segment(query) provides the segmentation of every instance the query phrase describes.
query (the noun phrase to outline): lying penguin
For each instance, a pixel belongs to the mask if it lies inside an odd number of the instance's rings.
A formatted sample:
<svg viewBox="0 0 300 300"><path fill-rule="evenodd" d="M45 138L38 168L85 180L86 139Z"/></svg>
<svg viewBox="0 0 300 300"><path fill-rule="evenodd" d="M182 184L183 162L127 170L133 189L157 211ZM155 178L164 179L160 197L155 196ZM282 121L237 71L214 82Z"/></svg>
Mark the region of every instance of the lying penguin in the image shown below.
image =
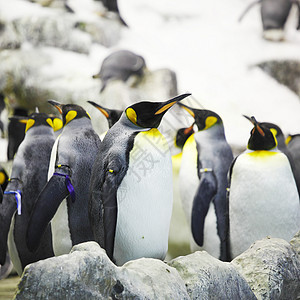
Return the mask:
<svg viewBox="0 0 300 300"><path fill-rule="evenodd" d="M299 197L296 185L289 161L286 155L277 149L277 141L274 130L270 129L266 126L259 122L253 117L245 117L251 121L254 127L251 131L251 135L248 142L248 149L236 158L231 167L229 175L230 181L229 204L229 212L230 230L229 241L232 258L234 258L249 248L252 243L267 236L284 239L288 241L296 234L300 227L300 210Z"/></svg>
<svg viewBox="0 0 300 300"><path fill-rule="evenodd" d="M68 253L75 244L93 240L93 236L88 217L88 192L92 167L100 144L100 139L92 127L91 121L87 112L80 106L73 104L62 104L52 100L47 101L57 108L62 115L63 122L64 126L61 135L57 138L52 150L48 175L49 179L38 197L33 210L29 224L27 234L27 244L30 250L35 250L38 246L45 230L51 220L52 235L54 253L56 256Z"/></svg>
<svg viewBox="0 0 300 300"><path fill-rule="evenodd" d="M51 150L55 140L52 121L50 117L43 113L33 113L26 119L20 119L26 123L25 137L18 149L13 162L11 174L0 208L0 264L3 265L6 257L7 243L10 257L17 272L21 276L24 267L30 263L53 256L51 233L50 226L44 226L45 233L36 252L32 253L26 245L26 231L35 200L43 188L47 181L47 174L49 165Z"/></svg>
<svg viewBox="0 0 300 300"><path fill-rule="evenodd" d="M117 265L121 265L130 260L145 257L164 259L168 248L168 237L172 208L173 197L172 180L172 168L171 157L168 144L163 135L157 129L164 115L174 104L190 95L184 94L163 102L139 102L127 107L118 122L109 129L100 147L91 175L89 213L95 239L106 251L108 255Z"/></svg>
<svg viewBox="0 0 300 300"><path fill-rule="evenodd" d="M226 243L226 238L228 231L228 220L226 214L226 189L228 185L227 178L227 174L233 158L232 150L226 140L223 123L219 115L212 111L201 109L195 109L182 104L178 104L184 109L194 118L198 131L191 135L186 142L183 148L181 166L179 175L180 187L180 192L184 211L192 234L191 245L191 251L203 249L212 255L224 261L229 260L229 255Z"/></svg>
<svg viewBox="0 0 300 300"><path fill-rule="evenodd" d="M103 92L110 80L121 80L125 82L133 75L137 76L138 78L142 76L146 67L145 61L143 57L132 52L127 50L120 50L112 53L105 58L102 63L99 73L93 76L93 78L100 78L102 82L102 86L100 92Z"/></svg>

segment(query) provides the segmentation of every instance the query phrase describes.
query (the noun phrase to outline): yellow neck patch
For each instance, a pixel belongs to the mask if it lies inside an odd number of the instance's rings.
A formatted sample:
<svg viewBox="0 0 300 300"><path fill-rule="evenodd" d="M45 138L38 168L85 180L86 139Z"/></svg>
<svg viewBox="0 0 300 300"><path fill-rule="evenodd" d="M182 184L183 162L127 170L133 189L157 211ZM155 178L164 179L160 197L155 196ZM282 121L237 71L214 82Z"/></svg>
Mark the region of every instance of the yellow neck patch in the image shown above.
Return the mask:
<svg viewBox="0 0 300 300"><path fill-rule="evenodd" d="M59 118L54 118L53 123L53 127L54 131L58 131L59 130L63 127L63 123L61 119Z"/></svg>
<svg viewBox="0 0 300 300"><path fill-rule="evenodd" d="M4 173L2 172L0 172L0 185L2 185L5 181L6 177Z"/></svg>
<svg viewBox="0 0 300 300"><path fill-rule="evenodd" d="M29 119L26 124L25 133L35 124L35 120L31 119Z"/></svg>
<svg viewBox="0 0 300 300"><path fill-rule="evenodd" d="M52 119L48 118L47 117L46 121L53 129L53 124Z"/></svg>
<svg viewBox="0 0 300 300"><path fill-rule="evenodd" d="M270 129L270 130L273 135L275 142L276 146L275 146L276 148L278 144L276 136L277 136L277 130L273 128Z"/></svg>
<svg viewBox="0 0 300 300"><path fill-rule="evenodd" d="M273 156L277 154L278 154L278 152L263 150L258 150L251 152L247 153L247 155L249 155L253 157L260 158L265 158Z"/></svg>
<svg viewBox="0 0 300 300"><path fill-rule="evenodd" d="M77 116L77 112L73 110L72 110L68 112L65 118L66 118L66 124L67 124Z"/></svg>
<svg viewBox="0 0 300 300"><path fill-rule="evenodd" d="M138 126L137 123L137 115L135 111L133 110L135 109L129 108L126 111L126 115L129 120L134 124Z"/></svg>
<svg viewBox="0 0 300 300"><path fill-rule="evenodd" d="M204 130L205 130L211 127L217 122L217 118L213 116L210 116L206 118L205 122L205 126Z"/></svg>
<svg viewBox="0 0 300 300"><path fill-rule="evenodd" d="M292 137L290 136L288 136L285 141L285 143L287 146L292 139Z"/></svg>

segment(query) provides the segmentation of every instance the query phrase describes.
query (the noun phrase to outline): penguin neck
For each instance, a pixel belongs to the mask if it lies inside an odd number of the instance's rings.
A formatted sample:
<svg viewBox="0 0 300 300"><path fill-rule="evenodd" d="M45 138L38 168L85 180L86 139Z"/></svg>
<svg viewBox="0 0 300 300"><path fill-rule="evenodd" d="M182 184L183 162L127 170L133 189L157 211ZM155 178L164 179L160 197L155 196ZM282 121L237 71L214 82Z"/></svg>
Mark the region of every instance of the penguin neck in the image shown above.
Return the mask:
<svg viewBox="0 0 300 300"><path fill-rule="evenodd" d="M50 126L44 125L40 125L31 128L26 132L25 137L25 138L28 137L38 135L54 135L53 127L52 129Z"/></svg>
<svg viewBox="0 0 300 300"><path fill-rule="evenodd" d="M212 139L218 139L222 138L223 139L225 138L225 134L223 125L221 124L215 124L215 125L205 130L197 131L199 132L195 133L203 138Z"/></svg>
<svg viewBox="0 0 300 300"><path fill-rule="evenodd" d="M138 126L133 123L129 120L125 114L124 112L121 117L119 122L121 122L119 123L123 125L121 126L126 126L127 128L136 132L137 131L148 131L152 129L153 128L146 128Z"/></svg>
<svg viewBox="0 0 300 300"><path fill-rule="evenodd" d="M92 129L92 124L90 119L85 117L81 117L83 118L74 119L67 124L63 127L63 132L73 131L74 129L78 130L78 129L91 127Z"/></svg>

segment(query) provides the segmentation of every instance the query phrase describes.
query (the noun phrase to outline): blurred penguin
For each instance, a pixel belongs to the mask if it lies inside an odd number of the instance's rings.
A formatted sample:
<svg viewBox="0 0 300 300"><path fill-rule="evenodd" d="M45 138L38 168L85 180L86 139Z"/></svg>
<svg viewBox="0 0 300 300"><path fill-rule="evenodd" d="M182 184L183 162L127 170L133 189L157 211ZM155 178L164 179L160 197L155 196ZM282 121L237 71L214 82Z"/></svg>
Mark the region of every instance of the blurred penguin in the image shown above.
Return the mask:
<svg viewBox="0 0 300 300"><path fill-rule="evenodd" d="M4 264L6 256L7 243L10 257L19 276L21 276L23 269L30 263L53 256L51 233L51 228L47 226L45 234L42 240L41 245L37 251L33 253L27 248L25 238L28 224L35 200L47 181L47 175L49 164L51 150L55 140L52 121L49 116L43 113L34 113L27 117L18 117L17 121L25 123L26 127L25 132L25 137L19 147L14 159L10 179L4 194L0 212L0 223L1 227L0 236L0 264Z"/></svg>
<svg viewBox="0 0 300 300"><path fill-rule="evenodd" d="M101 92L103 92L110 80L121 80L125 82L133 75L137 76L139 78L143 76L146 66L145 61L143 57L132 52L127 50L120 50L115 52L114 52L105 58L102 63L99 73L93 76L93 78L100 78L102 82Z"/></svg>
<svg viewBox="0 0 300 300"><path fill-rule="evenodd" d="M223 123L221 117L212 111L201 109L195 109L180 103L178 104L189 113L195 120L198 131L190 135L183 147L181 166L179 176L181 198L184 211L192 234L191 245L191 250L194 251L201 249L205 250L212 255L224 261L228 261L229 257L226 241L228 230L228 220L226 214L226 189L228 185L227 178L228 171L233 158L232 150L226 140Z"/></svg>
<svg viewBox="0 0 300 300"><path fill-rule="evenodd" d="M14 156L17 151L20 144L23 140L25 135L25 132L26 124L19 122L18 118L14 118L14 116L18 117L19 116L24 117L22 116L27 117L28 113L26 109L20 108L15 108L13 114L13 115L9 122L8 127L8 141L7 156L8 160L13 160Z"/></svg>
<svg viewBox="0 0 300 300"><path fill-rule="evenodd" d="M86 101L89 103L99 110L106 118L108 123L108 127L111 128L120 118L123 112L122 110L110 109L104 107L92 101ZM100 135L100 137L101 141L102 141L107 132L107 131Z"/></svg>
<svg viewBox="0 0 300 300"><path fill-rule="evenodd" d="M254 2L249 5L241 16L239 22L251 8L256 4L261 4L261 15L263 27L263 37L268 40L276 41L280 41L284 39L284 28L288 17L291 11L292 5L295 4L298 9L298 14L300 14L300 3L296 0L259 0ZM300 28L300 15L299 17L297 29L298 31Z"/></svg>

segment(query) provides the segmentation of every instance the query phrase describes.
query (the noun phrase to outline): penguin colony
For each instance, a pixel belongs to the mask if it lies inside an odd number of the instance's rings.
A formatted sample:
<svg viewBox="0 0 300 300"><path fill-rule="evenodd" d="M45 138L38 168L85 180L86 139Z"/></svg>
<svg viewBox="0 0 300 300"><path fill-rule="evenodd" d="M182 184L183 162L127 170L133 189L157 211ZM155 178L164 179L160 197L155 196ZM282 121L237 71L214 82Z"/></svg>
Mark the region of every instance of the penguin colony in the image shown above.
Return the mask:
<svg viewBox="0 0 300 300"><path fill-rule="evenodd" d="M247 150L234 158L230 146L227 142L222 118L214 111L196 108L180 103L191 94L183 94L162 102L139 101L122 110L107 108L96 102L87 101L106 117L109 130L99 136L94 130L88 113L82 106L49 100L49 106L58 110L56 115L36 112L26 116L15 116L10 119L15 129L21 123L22 132L14 136L12 130L9 138L12 144L18 144L8 157L14 161L9 179L4 169L0 171L0 264L4 265L9 255L19 276L27 264L50 257L69 253L74 245L88 241L97 241L114 263L121 266L128 261L143 257L165 259L168 248L168 238L173 202L172 161L168 142L158 129L163 117L174 105L178 105L192 120L188 127L181 128L177 131L174 143L181 150L179 180L182 205L190 232L190 251L204 250L223 261L229 261L243 252L256 240L269 236L290 240L300 228L300 168L299 164L300 146L300 135L289 136L285 142L281 129L275 124L257 121L254 116L246 117L252 124ZM131 75L141 76L145 66L143 58L128 51L118 51L104 61L100 73L102 81L102 90L115 78L126 81Z"/></svg>

